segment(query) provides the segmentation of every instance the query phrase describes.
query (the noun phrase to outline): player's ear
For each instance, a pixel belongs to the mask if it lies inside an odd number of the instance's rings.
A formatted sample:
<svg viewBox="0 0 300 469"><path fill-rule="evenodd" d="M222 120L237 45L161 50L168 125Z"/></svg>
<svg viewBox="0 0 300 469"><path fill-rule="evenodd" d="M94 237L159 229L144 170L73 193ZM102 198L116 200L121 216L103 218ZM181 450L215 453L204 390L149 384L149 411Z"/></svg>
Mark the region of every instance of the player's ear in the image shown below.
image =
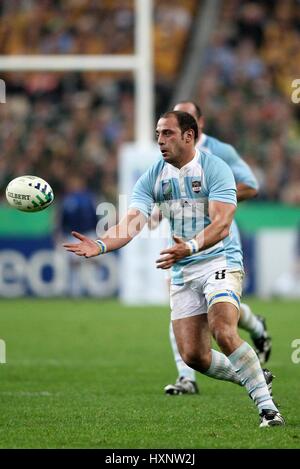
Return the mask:
<svg viewBox="0 0 300 469"><path fill-rule="evenodd" d="M192 129L190 129L185 132L185 139L186 143L189 143L194 140L194 133Z"/></svg>

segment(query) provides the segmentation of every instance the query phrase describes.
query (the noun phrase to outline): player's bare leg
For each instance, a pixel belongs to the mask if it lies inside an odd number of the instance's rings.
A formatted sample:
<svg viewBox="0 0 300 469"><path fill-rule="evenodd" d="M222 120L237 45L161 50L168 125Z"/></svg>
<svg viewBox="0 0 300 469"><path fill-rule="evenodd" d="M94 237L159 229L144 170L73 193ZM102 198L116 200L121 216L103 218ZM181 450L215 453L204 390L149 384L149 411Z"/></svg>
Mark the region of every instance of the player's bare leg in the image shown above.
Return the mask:
<svg viewBox="0 0 300 469"><path fill-rule="evenodd" d="M284 421L273 401L268 388L263 371L261 368L259 360L255 352L249 344L241 339L238 334L237 326L239 315L239 311L236 306L228 302L220 302L212 305L208 312L208 320L209 328L216 341L223 352L227 356L240 380L242 384L246 389L258 408L261 418L261 426L283 425Z"/></svg>
<svg viewBox="0 0 300 469"><path fill-rule="evenodd" d="M207 316L203 314L172 321L175 336L179 352L184 362L194 369L200 372L204 372L209 368L211 361L211 337L208 325Z"/></svg>
<svg viewBox="0 0 300 469"><path fill-rule="evenodd" d="M208 312L208 324L213 336L223 352L227 356L234 352L243 342L238 333L237 326L239 318L239 310L232 304L228 302L220 302L212 305Z"/></svg>
<svg viewBox="0 0 300 469"><path fill-rule="evenodd" d="M249 332L261 365L268 361L271 351L271 339L266 328L265 320L262 317L255 315L247 304L241 303L240 308L240 315L238 323L238 327L243 329ZM185 394L195 394L200 391L196 382L196 372L183 361L178 349L174 333L172 323L170 323L169 334L171 346L176 366L178 373L178 377L175 384L169 384L164 387L164 392L169 395L175 396ZM272 375L268 375L268 369L264 373L271 390Z"/></svg>
<svg viewBox="0 0 300 469"><path fill-rule="evenodd" d="M196 380L196 374L195 370L186 365L181 356L178 349L175 336L174 334L172 322L170 322L169 329L169 334L170 342L178 374L178 376L175 383L169 384L164 387L165 394L173 396L181 395L186 394L199 394L199 389Z"/></svg>
<svg viewBox="0 0 300 469"><path fill-rule="evenodd" d="M231 363L225 355L215 350L211 349L211 335L206 314L201 314L172 321L174 332L181 357L188 366L206 375L217 379L229 381L240 384L240 380L235 371Z"/></svg>
<svg viewBox="0 0 300 469"><path fill-rule="evenodd" d="M170 321L169 330L169 334L170 342L178 374L175 384L169 384L164 387L165 394L172 396L176 396L186 394L199 394L199 389L196 380L196 374L195 370L188 366L183 360L179 352L175 336L173 329L172 321ZM167 279L168 290L170 291L170 284L171 286L169 270L168 272Z"/></svg>
<svg viewBox="0 0 300 469"><path fill-rule="evenodd" d="M261 417L261 426L283 425L284 421L270 395L266 381L258 359L255 352L247 343L242 341L237 332L237 325L239 313L236 307L230 303L223 302L212 305L207 316L204 314L187 317L173 321L173 327L180 355L188 366L210 377L230 381L245 386L250 396L257 406ZM212 333L224 354L211 349L210 331Z"/></svg>

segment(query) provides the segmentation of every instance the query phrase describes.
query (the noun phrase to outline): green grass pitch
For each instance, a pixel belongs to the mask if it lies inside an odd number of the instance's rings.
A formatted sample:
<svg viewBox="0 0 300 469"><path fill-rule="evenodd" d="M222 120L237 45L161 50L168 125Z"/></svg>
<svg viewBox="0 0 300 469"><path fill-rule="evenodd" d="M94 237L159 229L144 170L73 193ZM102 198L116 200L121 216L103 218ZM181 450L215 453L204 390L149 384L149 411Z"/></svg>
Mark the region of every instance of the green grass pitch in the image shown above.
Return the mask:
<svg viewBox="0 0 300 469"><path fill-rule="evenodd" d="M299 302L265 301L250 299L249 303L255 311L266 316L273 339L273 352L268 365L276 376L274 383L274 396L287 423L286 427L259 429L257 411L244 389L237 386L198 375L200 396L164 396L163 386L174 381L176 374L168 339L169 307L124 307L116 301L88 300L0 300L0 338L6 342L7 364L0 364L0 447L5 448L300 448L300 365L292 362L292 341L300 337L300 313Z"/></svg>

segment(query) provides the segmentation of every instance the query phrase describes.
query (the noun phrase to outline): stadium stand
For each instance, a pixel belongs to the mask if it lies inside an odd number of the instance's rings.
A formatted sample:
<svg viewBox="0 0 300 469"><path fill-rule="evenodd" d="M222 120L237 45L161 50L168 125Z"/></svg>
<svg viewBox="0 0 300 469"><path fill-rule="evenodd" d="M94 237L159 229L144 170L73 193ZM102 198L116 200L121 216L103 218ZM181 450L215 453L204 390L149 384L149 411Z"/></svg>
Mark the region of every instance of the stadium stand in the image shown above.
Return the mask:
<svg viewBox="0 0 300 469"><path fill-rule="evenodd" d="M131 73L99 73L95 72L75 73L32 72L22 73L2 73L1 78L5 80L8 98L6 105L0 108L1 125L0 134L0 170L0 187L2 191L11 178L23 174L38 174L50 180L56 194L62 193L65 177L70 171L79 173L99 199L114 201L117 195L117 156L120 143L133 140L133 86ZM0 42L0 54L124 54L133 52L133 29L134 21L133 0L102 1L101 4L84 0L54 1L43 0L39 2L5 1L1 3ZM157 103L158 112L164 111L170 95L170 85L179 70L181 54L188 35L193 13L197 4L196 0L174 1L171 11L165 1L156 1L154 14L155 20L154 27ZM169 54L169 46L172 42L173 53Z"/></svg>
<svg viewBox="0 0 300 469"><path fill-rule="evenodd" d="M298 1L275 2L269 1L252 2L236 0L231 0L222 3L223 7L219 19L219 23L207 53L205 71L199 82L197 96L205 111L207 126L207 132L235 145L254 170L262 188L258 200L282 201L293 204L300 204L300 174L299 141L300 135L298 106L291 102L292 81L300 75L299 59L300 32L299 25L300 6Z"/></svg>
<svg viewBox="0 0 300 469"><path fill-rule="evenodd" d="M229 0L223 3L217 28L206 54L204 74L200 78L196 95L206 115L206 131L234 144L254 170L261 185L260 200L282 201L293 204L300 203L299 108L291 102L291 80L299 76L300 6L296 0L289 0L285 2ZM55 191L58 195L62 190L64 178L70 169L82 175L88 186L99 197L113 202L117 194L117 155L120 144L133 138L133 85L130 73L15 73L9 72L0 76L6 81L8 99L5 106L0 106L1 127L0 132L0 187L2 191L10 178L26 173L38 174L51 181ZM85 0L51 1L43 0L39 2L23 1L1 1L0 54L124 54L132 52L134 39L133 28L134 23L133 0L92 2ZM175 81L179 74L185 47L192 31L194 13L201 3L194 0L174 1L170 10L167 0L155 2L154 19L155 64L156 74L156 110L158 114L167 108Z"/></svg>

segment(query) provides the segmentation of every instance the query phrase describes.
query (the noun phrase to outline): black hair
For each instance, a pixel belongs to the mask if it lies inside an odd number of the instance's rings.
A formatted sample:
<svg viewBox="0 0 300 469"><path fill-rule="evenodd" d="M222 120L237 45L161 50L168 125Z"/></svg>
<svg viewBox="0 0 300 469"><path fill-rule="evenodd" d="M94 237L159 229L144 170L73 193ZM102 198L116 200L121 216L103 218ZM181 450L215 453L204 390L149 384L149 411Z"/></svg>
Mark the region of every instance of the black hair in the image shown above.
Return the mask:
<svg viewBox="0 0 300 469"><path fill-rule="evenodd" d="M194 140L197 141L198 139L198 126L196 121L192 115L186 112L180 111L168 111L161 116L161 118L167 118L172 116L176 117L179 126L181 130L182 134L188 130L192 129L194 133Z"/></svg>

